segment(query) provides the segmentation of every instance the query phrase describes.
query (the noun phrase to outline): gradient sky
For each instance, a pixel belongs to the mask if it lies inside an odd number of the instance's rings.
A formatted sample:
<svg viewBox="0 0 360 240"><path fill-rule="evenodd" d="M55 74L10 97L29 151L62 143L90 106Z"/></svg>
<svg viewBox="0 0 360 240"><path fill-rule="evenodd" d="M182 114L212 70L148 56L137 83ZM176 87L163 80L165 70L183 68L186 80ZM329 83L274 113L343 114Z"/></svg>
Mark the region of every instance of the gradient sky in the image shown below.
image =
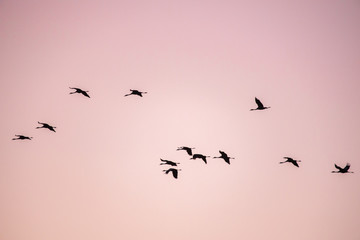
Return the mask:
<svg viewBox="0 0 360 240"><path fill-rule="evenodd" d="M360 239L360 106L360 2L355 0L264 1L140 1L27 1L1 0L0 5L0 147L0 240L99 240L186 239L317 240ZM196 147L195 152L217 157L221 149L236 158L228 165L220 159L209 159L207 166L201 160L191 161L185 152L175 150L182 145ZM177 180L163 173L159 158L180 162L181 171ZM344 166L349 161L355 174L331 174L335 163ZM288 164L279 165L285 155L302 160L300 169ZM77 95L69 95L70 87L79 87L90 91L90 99ZM265 111L249 112L255 105L255 95L271 108ZM46 122L58 127L56 133L37 128L37 121ZM149 91L144 97L123 97L130 89ZM35 137L32 141L11 141L16 133Z"/></svg>

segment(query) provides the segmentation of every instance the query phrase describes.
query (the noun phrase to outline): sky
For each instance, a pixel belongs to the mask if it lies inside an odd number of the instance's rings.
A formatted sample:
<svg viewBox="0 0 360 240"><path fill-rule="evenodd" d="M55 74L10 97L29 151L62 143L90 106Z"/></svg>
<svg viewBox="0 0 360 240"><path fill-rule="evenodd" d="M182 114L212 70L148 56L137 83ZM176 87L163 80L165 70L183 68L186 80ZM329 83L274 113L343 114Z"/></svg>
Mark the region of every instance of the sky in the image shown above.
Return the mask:
<svg viewBox="0 0 360 240"><path fill-rule="evenodd" d="M0 179L0 239L13 240L93 240L188 239L317 240L360 239L360 126L360 66L360 2L355 0L271 1L196 0L168 1L89 1L1 0L0 5ZM179 162L179 179L163 173L167 166L160 166L160 158ZM175 150L180 146L195 147L194 152L210 156L207 164L199 160L191 160L185 152ZM335 163L342 167L349 163L354 174L332 174ZM278 164L286 156L301 160L299 169L290 164ZM255 96L272 108L262 111L248 111L256 107ZM219 149L234 157L229 165L222 160L211 158L219 155ZM38 120L56 126L56 133L43 129L36 129ZM71 93L69 87L78 87L89 91L90 98ZM148 92L144 97L127 96L130 88ZM31 141L11 141L16 133L34 137Z"/></svg>

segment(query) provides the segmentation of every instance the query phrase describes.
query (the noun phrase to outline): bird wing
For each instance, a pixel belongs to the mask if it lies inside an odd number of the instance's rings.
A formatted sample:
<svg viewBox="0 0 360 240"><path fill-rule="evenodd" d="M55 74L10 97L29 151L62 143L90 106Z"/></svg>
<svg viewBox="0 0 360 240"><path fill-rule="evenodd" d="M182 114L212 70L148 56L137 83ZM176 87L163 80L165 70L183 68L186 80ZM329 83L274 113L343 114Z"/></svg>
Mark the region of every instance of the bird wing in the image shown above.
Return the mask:
<svg viewBox="0 0 360 240"><path fill-rule="evenodd" d="M89 98L91 97L87 94L88 93L84 91L80 92L85 96Z"/></svg>
<svg viewBox="0 0 360 240"><path fill-rule="evenodd" d="M178 171L176 169L172 169L173 176L176 180L178 176Z"/></svg>
<svg viewBox="0 0 360 240"><path fill-rule="evenodd" d="M299 167L298 163L296 161L292 161L293 164L297 167Z"/></svg>
<svg viewBox="0 0 360 240"><path fill-rule="evenodd" d="M226 152L220 151L219 152L221 155L221 157L226 158L229 156L225 153Z"/></svg>
<svg viewBox="0 0 360 240"><path fill-rule="evenodd" d="M336 168L339 170L342 170L342 168L335 164L334 163L335 167Z"/></svg>
<svg viewBox="0 0 360 240"><path fill-rule="evenodd" d="M350 165L351 164L347 163L343 170L346 171L348 171L350 167Z"/></svg>
<svg viewBox="0 0 360 240"><path fill-rule="evenodd" d="M284 159L286 159L290 161L294 161L294 159L290 157L284 157Z"/></svg>
<svg viewBox="0 0 360 240"><path fill-rule="evenodd" d="M192 156L192 149L191 148L187 148L185 149L188 154L188 155Z"/></svg>
<svg viewBox="0 0 360 240"><path fill-rule="evenodd" d="M264 106L261 101L257 98L255 98L255 101L258 106L258 108L263 108Z"/></svg>

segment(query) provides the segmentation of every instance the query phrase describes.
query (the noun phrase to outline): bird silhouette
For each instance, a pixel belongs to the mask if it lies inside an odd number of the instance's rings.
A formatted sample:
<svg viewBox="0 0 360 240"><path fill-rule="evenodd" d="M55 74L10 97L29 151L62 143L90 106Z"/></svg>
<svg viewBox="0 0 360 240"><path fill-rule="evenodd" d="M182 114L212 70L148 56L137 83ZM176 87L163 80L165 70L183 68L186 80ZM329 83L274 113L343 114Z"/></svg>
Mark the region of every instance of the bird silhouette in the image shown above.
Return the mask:
<svg viewBox="0 0 360 240"><path fill-rule="evenodd" d="M218 152L222 155L218 157L212 157L215 158L220 158L224 159L225 162L229 164L230 164L230 159L235 159L233 158L228 156L225 152L221 151Z"/></svg>
<svg viewBox="0 0 360 240"><path fill-rule="evenodd" d="M342 168L335 164L335 168L339 169L337 170L339 171L332 171L332 173L353 173L355 172L350 172L348 171L351 165L350 165L348 162L344 168Z"/></svg>
<svg viewBox="0 0 360 240"><path fill-rule="evenodd" d="M141 97L143 97L142 94L146 94L148 92L143 92L136 90L134 90L130 89L131 93L124 95L125 96L133 95L137 95Z"/></svg>
<svg viewBox="0 0 360 240"><path fill-rule="evenodd" d="M194 160L198 158L202 159L205 163L206 165L207 163L206 157L210 157L211 156L207 156L200 154L195 154L191 157L193 158L189 158Z"/></svg>
<svg viewBox="0 0 360 240"><path fill-rule="evenodd" d="M172 172L174 178L177 179L178 177L178 171L181 171L181 169L170 168L166 170L162 170L166 173L164 174L169 174L167 173Z"/></svg>
<svg viewBox="0 0 360 240"><path fill-rule="evenodd" d="M79 88L73 88L69 87L70 89L74 89L76 91L74 92L70 92L70 94L73 94L78 93L83 95L89 98L90 98L90 97L87 92L89 91L85 91Z"/></svg>
<svg viewBox="0 0 360 240"><path fill-rule="evenodd" d="M258 107L255 109L250 109L250 111L257 110L264 110L269 108L271 107L264 107L264 106L261 101L257 98L255 96L255 101Z"/></svg>
<svg viewBox="0 0 360 240"><path fill-rule="evenodd" d="M160 158L160 160L163 162L159 164L162 165L178 166L176 165L178 164L180 164L172 161L166 160Z"/></svg>
<svg viewBox="0 0 360 240"><path fill-rule="evenodd" d="M54 127L46 123L37 122L40 124L42 124L42 126L40 127L36 127L36 129L42 128L46 128L50 130L51 131L56 132L54 128L57 128L55 127Z"/></svg>
<svg viewBox="0 0 360 240"><path fill-rule="evenodd" d="M14 138L11 140L27 140L25 139L30 140L34 137L30 137L22 135L14 135L18 138Z"/></svg>
<svg viewBox="0 0 360 240"><path fill-rule="evenodd" d="M288 157L284 157L284 159L288 159L286 161L282 162L280 162L280 164L288 162L291 163L297 167L299 167L298 163L296 162L301 162L301 160L295 160L292 158Z"/></svg>
<svg viewBox="0 0 360 240"><path fill-rule="evenodd" d="M180 150L185 150L188 154L188 155L192 156L192 149L196 149L194 148L193 148L182 146L183 147L178 147L177 151Z"/></svg>

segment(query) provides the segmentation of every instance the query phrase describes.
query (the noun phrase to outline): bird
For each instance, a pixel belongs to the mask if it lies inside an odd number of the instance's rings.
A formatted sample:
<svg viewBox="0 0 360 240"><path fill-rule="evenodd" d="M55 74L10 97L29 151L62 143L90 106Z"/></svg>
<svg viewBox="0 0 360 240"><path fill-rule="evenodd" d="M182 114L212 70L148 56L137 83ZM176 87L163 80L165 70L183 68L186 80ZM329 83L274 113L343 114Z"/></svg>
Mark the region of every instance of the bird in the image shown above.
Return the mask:
<svg viewBox="0 0 360 240"><path fill-rule="evenodd" d="M226 163L230 164L230 159L235 159L231 157L230 157L224 152L219 150L219 153L222 155L218 157L212 157L215 158L220 158L224 159Z"/></svg>
<svg viewBox="0 0 360 240"><path fill-rule="evenodd" d="M134 90L130 89L131 93L124 95L125 96L133 95L137 95L141 97L143 97L142 94L146 94L148 92L143 92L136 90Z"/></svg>
<svg viewBox="0 0 360 240"><path fill-rule="evenodd" d="M257 98L255 96L255 101L258 107L255 109L250 109L250 111L257 110L264 110L269 108L271 107L264 107L264 106L261 101Z"/></svg>
<svg viewBox="0 0 360 240"><path fill-rule="evenodd" d="M182 146L183 147L178 147L177 151L180 150L185 150L188 154L188 155L192 156L192 149L196 149L194 148L193 148Z"/></svg>
<svg viewBox="0 0 360 240"><path fill-rule="evenodd" d="M30 140L34 137L30 137L22 135L14 135L18 138L14 138L11 140L23 140L28 139L26 140Z"/></svg>
<svg viewBox="0 0 360 240"><path fill-rule="evenodd" d="M350 172L348 171L351 165L350 165L348 162L344 168L342 168L335 164L335 168L339 169L337 170L339 171L332 171L332 173L353 173L355 172Z"/></svg>
<svg viewBox="0 0 360 240"><path fill-rule="evenodd" d="M46 128L50 130L51 131L56 132L54 128L57 128L55 127L54 127L46 123L37 122L40 124L42 124L42 126L40 127L36 127L36 129L42 128Z"/></svg>
<svg viewBox="0 0 360 240"><path fill-rule="evenodd" d="M77 93L82 94L87 97L90 98L90 97L87 92L89 91L85 91L79 88L73 88L69 87L70 89L74 89L75 91L76 92L72 92L68 93L71 94Z"/></svg>
<svg viewBox="0 0 360 240"><path fill-rule="evenodd" d="M284 163L289 162L296 166L296 167L300 167L299 166L297 162L301 162L301 160L295 160L292 158L288 157L284 157L284 159L288 159L286 161L282 162L280 162L280 164Z"/></svg>
<svg viewBox="0 0 360 240"><path fill-rule="evenodd" d="M205 163L206 165L207 163L206 157L210 157L211 156L207 156L200 154L195 154L191 157L193 158L189 158L194 160L198 158L202 159Z"/></svg>
<svg viewBox="0 0 360 240"><path fill-rule="evenodd" d="M163 162L159 164L162 165L178 166L176 165L180 163L176 163L172 161L166 160L160 158L160 160Z"/></svg>
<svg viewBox="0 0 360 240"><path fill-rule="evenodd" d="M178 171L181 171L181 169L170 168L166 170L164 170L162 171L166 173L164 174L169 174L167 173L172 172L174 178L177 179L178 177Z"/></svg>

